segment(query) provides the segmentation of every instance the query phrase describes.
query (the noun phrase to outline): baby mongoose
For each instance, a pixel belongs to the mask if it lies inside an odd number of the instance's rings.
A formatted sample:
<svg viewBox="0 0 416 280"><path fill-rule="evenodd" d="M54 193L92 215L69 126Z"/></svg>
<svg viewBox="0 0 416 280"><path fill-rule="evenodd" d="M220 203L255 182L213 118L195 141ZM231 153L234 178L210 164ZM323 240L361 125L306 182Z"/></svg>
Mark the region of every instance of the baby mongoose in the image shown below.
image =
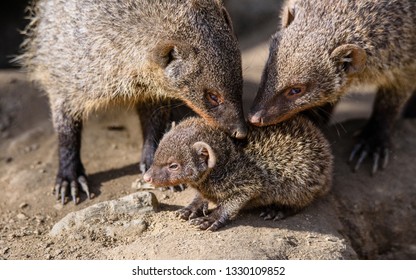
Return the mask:
<svg viewBox="0 0 416 280"><path fill-rule="evenodd" d="M401 114L401 110L416 88L416 0L358 0L354 1L306 0L291 0L286 2L283 9L281 30L273 35L270 46L270 52L256 97L251 109L249 120L252 124L260 126L270 125L286 120L299 112L337 102L354 84L374 84L378 89L371 117L359 136L359 140L351 152L350 161L357 159L354 169L357 170L364 159L368 156L372 156L373 160L372 174L387 165L390 151L392 147L391 138L395 122Z"/></svg>
<svg viewBox="0 0 416 280"><path fill-rule="evenodd" d="M55 187L57 198L61 197L63 204L69 191L76 204L79 187L89 194L85 171L80 155L83 121L92 110L120 103L138 107L145 140L141 166L144 171L150 166L157 143L165 130L170 114L164 109L170 106L170 100L180 100L190 107L211 125L219 127L235 138L245 138L247 131L242 109L242 81L241 56L229 17L221 0L79 0L75 1L59 0L40 0L34 2L31 12L31 21L26 30L27 38L23 45L24 53L17 59L28 70L30 78L38 83L49 96L54 126L59 139L59 168Z"/></svg>
<svg viewBox="0 0 416 280"><path fill-rule="evenodd" d="M197 225L202 229L216 230L235 217L242 208L266 207L265 217L280 219L305 207L318 197L328 192L331 186L332 174L332 156L329 143L317 127L310 121L301 115L286 122L263 128L249 127L247 142L244 146L235 142L225 132L207 125L201 118L189 118L180 123L164 135L156 151L153 164L144 175L144 180L158 187L185 184L197 190L197 194L191 204L178 212L183 219L190 219L192 224ZM207 200L216 203L216 208L207 216Z"/></svg>

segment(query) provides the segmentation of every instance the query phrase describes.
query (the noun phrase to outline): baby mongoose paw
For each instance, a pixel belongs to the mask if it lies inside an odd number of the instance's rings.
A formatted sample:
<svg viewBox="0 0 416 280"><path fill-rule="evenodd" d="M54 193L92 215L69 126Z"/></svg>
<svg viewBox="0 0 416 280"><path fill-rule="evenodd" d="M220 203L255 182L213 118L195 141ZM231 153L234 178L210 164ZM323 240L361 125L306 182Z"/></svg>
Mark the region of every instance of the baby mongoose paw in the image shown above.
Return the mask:
<svg viewBox="0 0 416 280"><path fill-rule="evenodd" d="M260 217L261 217L265 220L271 220L275 221L284 219L290 215L288 212L283 210L276 207L269 207L264 210L264 211L260 213Z"/></svg>
<svg viewBox="0 0 416 280"><path fill-rule="evenodd" d="M76 178L65 178L58 176L56 180L56 184L53 192L55 195L57 200L61 199L61 203L65 205L68 193L70 193L73 202L77 205L79 194L79 188L86 193L89 200L91 197L86 177L85 175L81 175Z"/></svg>
<svg viewBox="0 0 416 280"><path fill-rule="evenodd" d="M353 164L353 171L356 172L360 167L363 162L368 156L372 157L373 162L371 170L371 174L373 175L380 169L385 169L387 166L389 161L390 147L390 140L388 136L383 136L383 134L375 133L368 132L369 129L365 129L362 133L358 142L353 148L349 158L349 163L352 163L356 160L355 164Z"/></svg>
<svg viewBox="0 0 416 280"><path fill-rule="evenodd" d="M271 220L276 221L284 219L297 213L299 210L295 208L272 205L267 207L260 213L260 217L261 217L265 220Z"/></svg>
<svg viewBox="0 0 416 280"><path fill-rule="evenodd" d="M223 221L215 219L215 218L211 216L206 216L208 217L201 217L193 219L190 220L190 224L198 227L202 230L216 231L217 230L225 225L225 224Z"/></svg>
<svg viewBox="0 0 416 280"><path fill-rule="evenodd" d="M189 220L199 218L197 217L207 216L208 212L208 203L203 203L202 205L195 207L197 206L190 205L181 209L180 209L176 212L179 217L184 220Z"/></svg>
<svg viewBox="0 0 416 280"><path fill-rule="evenodd" d="M202 230L216 231L217 230L225 226L229 220L228 215L221 213L220 208L216 208L212 213L206 216L201 217L193 219L190 220L190 224L196 226L197 226Z"/></svg>

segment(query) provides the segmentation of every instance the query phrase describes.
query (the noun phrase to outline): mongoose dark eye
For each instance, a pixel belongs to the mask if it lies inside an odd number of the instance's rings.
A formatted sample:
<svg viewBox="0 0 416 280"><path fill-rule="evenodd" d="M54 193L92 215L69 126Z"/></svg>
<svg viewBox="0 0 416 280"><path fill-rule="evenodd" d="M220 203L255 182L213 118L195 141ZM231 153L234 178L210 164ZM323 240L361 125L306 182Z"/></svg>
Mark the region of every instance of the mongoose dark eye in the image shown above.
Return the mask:
<svg viewBox="0 0 416 280"><path fill-rule="evenodd" d="M222 100L220 96L219 95L207 90L205 94L205 97L210 104L211 105L214 107L215 107L219 106L222 102Z"/></svg>
<svg viewBox="0 0 416 280"><path fill-rule="evenodd" d="M292 87L287 89L284 94L288 98L297 98L301 96L305 93L306 89L304 86L295 86L297 87Z"/></svg>
<svg viewBox="0 0 416 280"><path fill-rule="evenodd" d="M169 170L174 171L178 170L179 168L179 164L175 163L171 163L169 166Z"/></svg>

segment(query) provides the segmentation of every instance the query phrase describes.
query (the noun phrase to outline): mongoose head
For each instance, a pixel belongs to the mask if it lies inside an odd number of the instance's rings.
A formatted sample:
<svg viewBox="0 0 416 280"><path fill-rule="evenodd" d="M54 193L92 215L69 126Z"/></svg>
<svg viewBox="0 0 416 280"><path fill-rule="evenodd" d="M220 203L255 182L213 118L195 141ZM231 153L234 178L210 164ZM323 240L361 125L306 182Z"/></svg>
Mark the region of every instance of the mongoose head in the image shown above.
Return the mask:
<svg viewBox="0 0 416 280"><path fill-rule="evenodd" d="M150 59L161 69L161 75L162 87L184 102L213 126L220 127L234 138L246 138L247 128L242 107L242 91L243 81L242 77L241 56L237 41L234 35L230 18L220 0L188 0L179 5L189 5L178 15L173 15L177 21L170 24L176 26L172 31L167 25L165 35L153 48Z"/></svg>
<svg viewBox="0 0 416 280"><path fill-rule="evenodd" d="M269 55L257 94L249 114L249 120L252 124L260 126L278 123L287 119L299 112L328 103L336 102L345 91L353 78L364 70L366 62L366 53L360 46L343 41L335 37L333 28L326 18L322 19L319 14L325 14L325 11L314 10L313 1L298 1L294 0L287 3L282 16L283 22L281 30L272 36ZM313 2L308 4L303 2Z"/></svg>
<svg viewBox="0 0 416 280"><path fill-rule="evenodd" d="M202 181L208 176L210 172L217 164L217 155L212 146L204 141L199 140L208 138L213 135L205 121L198 118L193 118L184 121L163 136L155 153L153 164L143 176L144 180L158 187L171 186L182 184L194 184ZM221 141L217 139L213 141Z"/></svg>
<svg viewBox="0 0 416 280"><path fill-rule="evenodd" d="M215 165L216 161L215 153L209 144L201 141L193 143L191 146L184 147L184 149L174 149L170 148L171 153L163 160L164 157L159 155L164 152L159 152L158 161L155 160L149 170L144 174L143 179L147 182L159 187L173 186L181 184L191 184L199 182L205 179L206 177ZM180 151L184 153L177 153ZM163 148L157 150L163 150Z"/></svg>

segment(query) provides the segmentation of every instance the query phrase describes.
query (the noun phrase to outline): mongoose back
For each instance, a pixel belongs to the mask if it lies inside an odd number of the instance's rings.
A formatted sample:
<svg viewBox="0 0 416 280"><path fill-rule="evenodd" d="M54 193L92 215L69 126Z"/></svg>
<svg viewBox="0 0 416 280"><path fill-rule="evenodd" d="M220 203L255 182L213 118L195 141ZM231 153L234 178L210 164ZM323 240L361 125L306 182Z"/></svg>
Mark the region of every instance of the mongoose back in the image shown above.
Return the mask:
<svg viewBox="0 0 416 280"><path fill-rule="evenodd" d="M267 61L257 95L251 109L248 120L253 124L261 126L274 124L289 118L299 112L336 102L351 86L359 84L374 84L378 89L371 118L360 134L359 140L351 153L350 162L358 157L354 170L358 169L362 161L370 154L373 158L372 174L387 165L391 144L390 135L404 105L416 88L415 78L416 74L416 0L376 0L340 1L320 0L316 1L306 0L290 0L285 3L282 14L282 28L272 37L269 57Z"/></svg>
<svg viewBox="0 0 416 280"><path fill-rule="evenodd" d="M181 184L197 189L198 193L190 205L180 210L180 214L183 219L191 219L191 223L203 229L216 230L235 217L242 208L266 207L266 218L280 219L305 207L318 197L324 194L330 189L332 177L332 156L329 144L318 128L306 118L300 116L280 124L263 128L249 127L246 146L236 143L222 131L208 126L201 118L190 118L182 122L164 135L156 151L153 164L144 175L144 180L160 187ZM206 217L207 201L211 201L217 204L216 208Z"/></svg>
<svg viewBox="0 0 416 280"><path fill-rule="evenodd" d="M54 125L59 137L59 169L56 182L56 194L64 201L68 191L76 203L79 186L89 194L84 167L81 161L80 152L82 123L88 113L95 109L109 106L115 103L140 104L139 109L151 120L144 129L150 133L149 140L156 136L154 125L162 123L157 114L164 111L151 106L172 99L180 99L213 126L219 127L235 138L244 138L247 130L242 109L242 81L241 56L236 38L233 33L229 16L220 0L100 0L82 0L76 1L54 0L37 0L32 7L32 19L26 30L27 38L23 45L24 52L18 59L27 69L31 78L39 83L49 96ZM145 157L144 165L150 165L153 156Z"/></svg>

